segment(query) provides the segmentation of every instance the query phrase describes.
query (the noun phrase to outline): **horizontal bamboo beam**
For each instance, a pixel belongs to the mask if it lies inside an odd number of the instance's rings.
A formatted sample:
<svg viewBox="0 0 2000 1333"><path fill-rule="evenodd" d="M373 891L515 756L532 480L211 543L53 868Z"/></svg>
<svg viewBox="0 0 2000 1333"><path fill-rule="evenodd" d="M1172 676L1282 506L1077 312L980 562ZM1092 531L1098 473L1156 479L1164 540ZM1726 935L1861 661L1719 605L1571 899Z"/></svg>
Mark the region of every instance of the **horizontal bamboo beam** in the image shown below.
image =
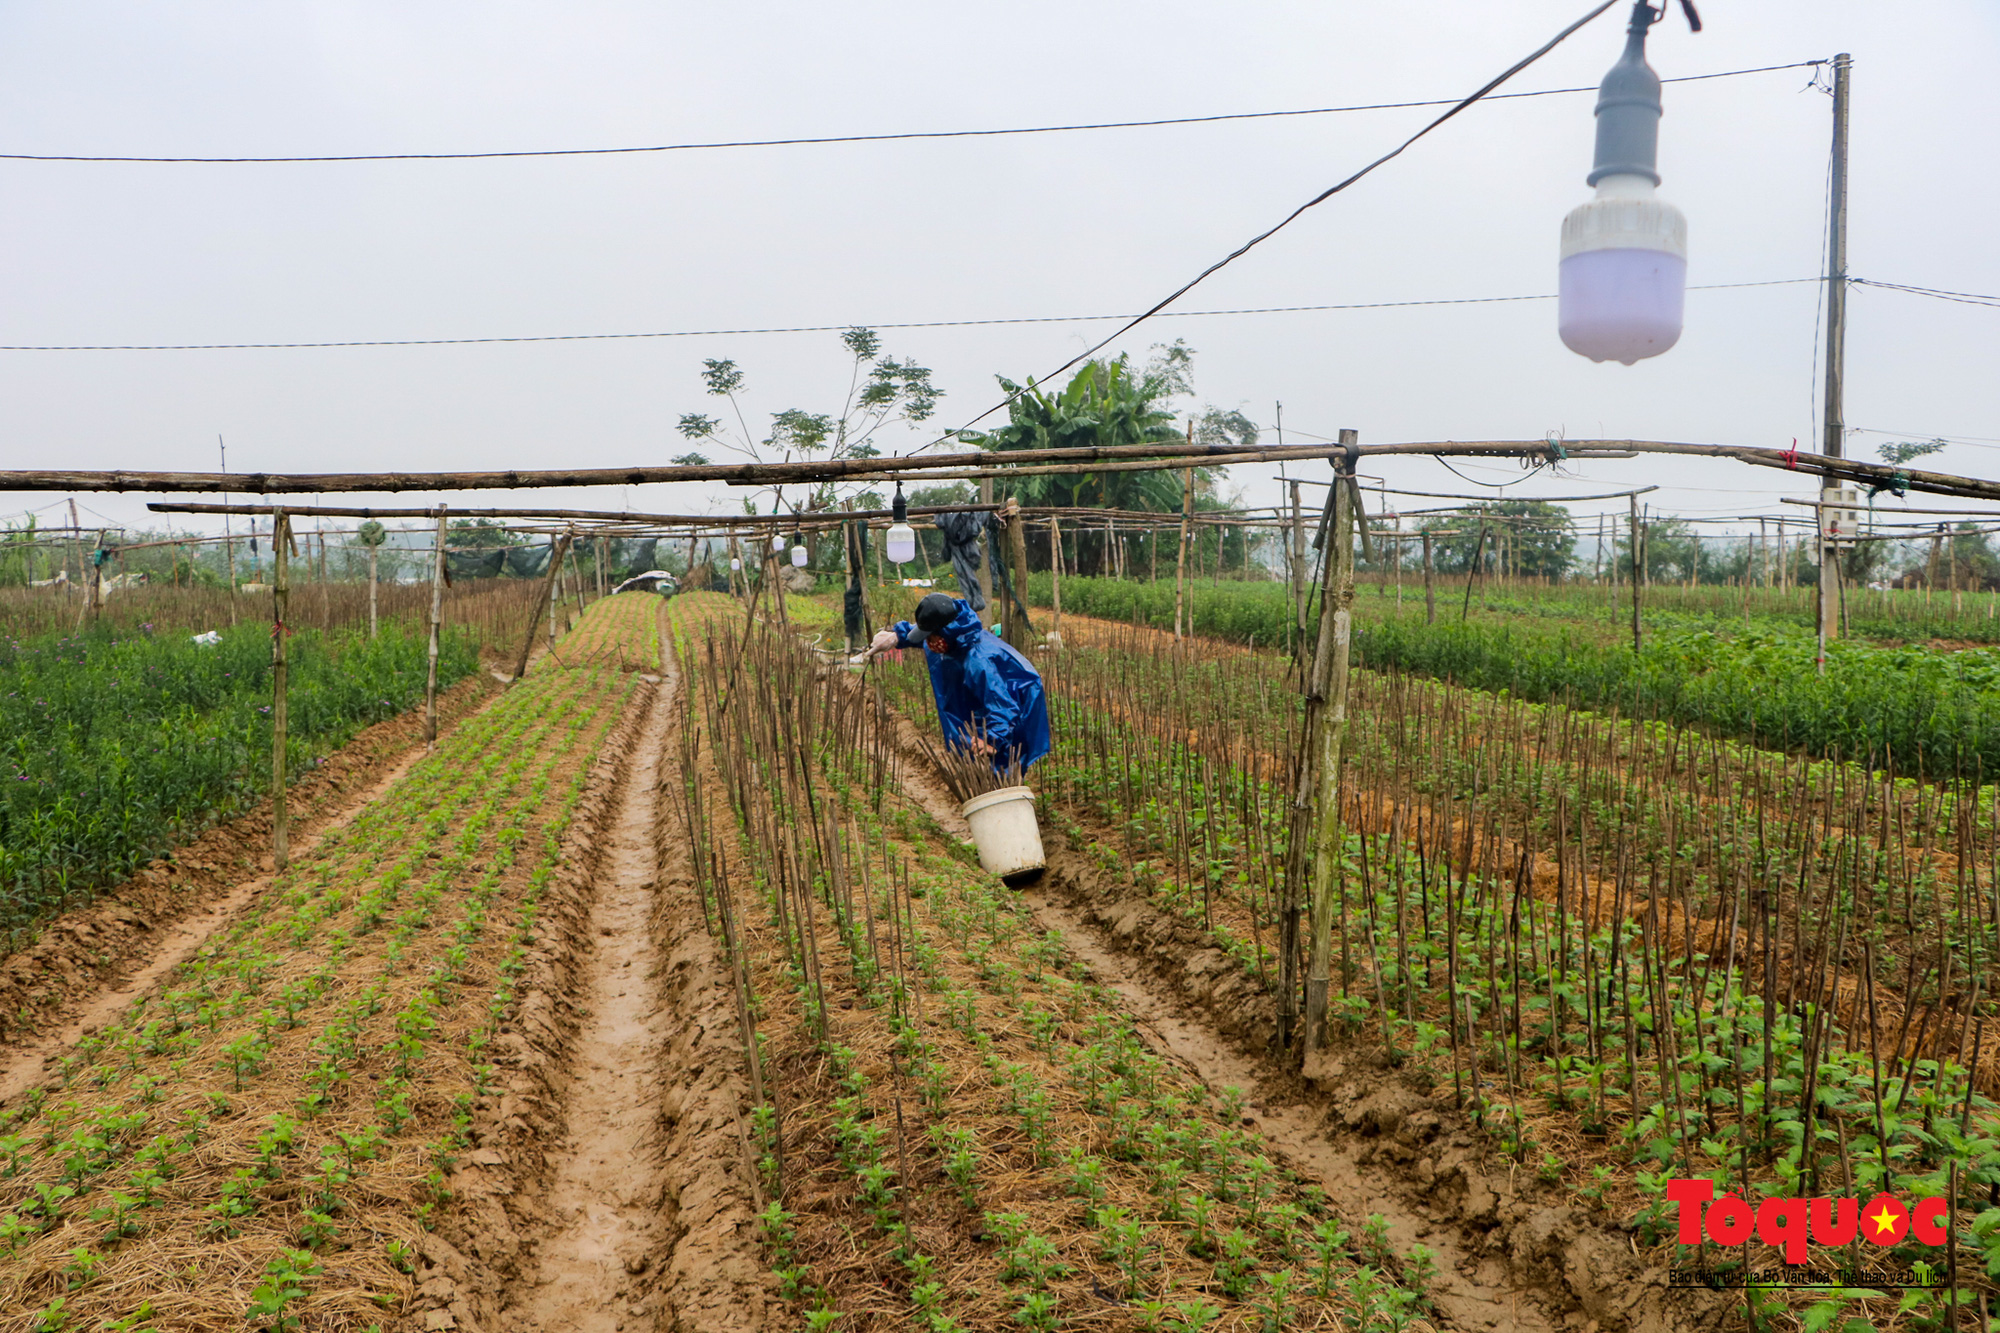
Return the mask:
<svg viewBox="0 0 2000 1333"><path fill-rule="evenodd" d="M719 481L750 486L987 469L996 457L989 452L900 457L630 468L476 472L304 474L38 470L0 471L0 491L134 491L164 493L325 494L364 491L450 491ZM1907 490L1966 498L2000 500L2000 482L1759 447L1630 440L1578 440L1558 446L1538 440L1413 442L1355 446L1356 457L1442 456L1579 459L1660 455L1711 458L1829 478L1895 484ZM1146 445L1011 451L1008 470L1022 476L1028 468L1070 463L1076 472L1101 471L1104 464L1156 460L1159 467L1218 466L1228 462L1329 458L1343 451L1324 444L1242 450L1240 446L1163 443Z"/></svg>
<svg viewBox="0 0 2000 1333"><path fill-rule="evenodd" d="M818 511L796 514L681 515L562 509L478 509L453 507L448 511L452 517L483 518L566 519L629 525L699 527L783 526L838 523L853 518L892 517L892 510L842 511ZM316 515L370 518L436 518L438 508L393 508L313 505L285 507L288 513L300 517ZM211 504L191 502L155 502L146 506L153 512L222 515L269 515L278 506L247 504ZM999 510L1006 505L971 503L940 507L909 507L906 512L915 517L970 510Z"/></svg>

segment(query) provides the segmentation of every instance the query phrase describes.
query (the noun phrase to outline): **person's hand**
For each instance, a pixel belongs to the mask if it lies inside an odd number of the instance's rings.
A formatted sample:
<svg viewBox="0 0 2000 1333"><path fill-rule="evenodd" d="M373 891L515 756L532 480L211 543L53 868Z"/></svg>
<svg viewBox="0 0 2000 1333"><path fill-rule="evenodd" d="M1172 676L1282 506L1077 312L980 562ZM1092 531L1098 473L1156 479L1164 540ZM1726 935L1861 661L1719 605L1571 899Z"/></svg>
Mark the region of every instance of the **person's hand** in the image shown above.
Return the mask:
<svg viewBox="0 0 2000 1333"><path fill-rule="evenodd" d="M870 647L872 652L879 653L890 651L900 646L900 638L893 629L883 629L876 634L871 641Z"/></svg>
<svg viewBox="0 0 2000 1333"><path fill-rule="evenodd" d="M990 742L980 737L975 736L966 738L965 745L966 750L973 755L980 758L990 758L995 752L994 747Z"/></svg>

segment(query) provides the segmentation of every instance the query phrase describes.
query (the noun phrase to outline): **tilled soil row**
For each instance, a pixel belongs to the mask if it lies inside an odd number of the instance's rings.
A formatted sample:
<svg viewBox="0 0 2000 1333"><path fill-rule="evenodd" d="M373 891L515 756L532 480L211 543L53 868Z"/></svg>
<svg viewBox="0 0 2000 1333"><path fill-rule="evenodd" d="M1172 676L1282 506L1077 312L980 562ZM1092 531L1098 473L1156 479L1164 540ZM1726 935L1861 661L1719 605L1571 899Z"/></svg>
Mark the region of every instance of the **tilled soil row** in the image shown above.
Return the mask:
<svg viewBox="0 0 2000 1333"><path fill-rule="evenodd" d="M604 1329L759 1330L779 1309L759 1253L741 1110L749 1101L729 981L704 922L684 835L660 791L678 781L671 682L647 686L609 737L567 840L564 870L544 897L543 937L522 975L518 1016L494 1044L504 1090L475 1121L473 1151L452 1179L456 1215L425 1242L412 1328L483 1330Z"/></svg>
<svg viewBox="0 0 2000 1333"><path fill-rule="evenodd" d="M409 1327L427 1330L497 1330L511 1326L506 1311L511 1293L531 1267L534 1241L558 1223L542 1198L556 1171L555 1150L562 1140L568 1057L581 1021L579 969L588 941L591 904L604 833L615 814L633 750L655 704L649 689L639 696L607 735L563 842L561 868L541 899L539 937L520 972L517 1011L488 1048L499 1071L500 1096L481 1099L469 1136L472 1148L447 1179L454 1206L434 1231L423 1235Z"/></svg>
<svg viewBox="0 0 2000 1333"><path fill-rule="evenodd" d="M656 805L654 834L657 875L650 934L658 961L654 977L663 1014L671 1016L661 1056L663 1078L657 1127L661 1213L660 1261L647 1292L657 1313L655 1327L688 1333L759 1330L785 1317L761 1253L756 1218L761 1196L751 1164L745 1109L752 1101L730 974L706 923L686 832L664 798ZM663 744L657 790L663 792L680 781L675 748Z"/></svg>
<svg viewBox="0 0 2000 1333"><path fill-rule="evenodd" d="M199 946L205 931L174 940L176 927L211 908L269 885L271 869L272 807L267 798L244 814L214 827L100 894L93 902L53 919L33 942L0 962L0 1052L43 1044L59 1050L82 1033L64 1034L100 996L137 989L140 974L167 947L182 955ZM422 711L415 710L367 728L289 785L294 857L303 856L321 834L353 817L409 762L421 754ZM495 695L491 679L473 676L439 696L441 731L475 713ZM211 931L228 919L226 912L204 925Z"/></svg>

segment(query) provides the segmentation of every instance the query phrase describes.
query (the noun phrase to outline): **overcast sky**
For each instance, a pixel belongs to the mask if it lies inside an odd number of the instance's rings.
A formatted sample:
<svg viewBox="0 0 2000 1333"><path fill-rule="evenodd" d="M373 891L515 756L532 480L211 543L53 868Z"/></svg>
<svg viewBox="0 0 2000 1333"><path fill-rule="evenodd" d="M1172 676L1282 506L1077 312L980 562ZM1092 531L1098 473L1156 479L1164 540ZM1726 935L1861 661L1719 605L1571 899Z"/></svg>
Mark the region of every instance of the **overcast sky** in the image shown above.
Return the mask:
<svg viewBox="0 0 2000 1333"><path fill-rule="evenodd" d="M1086 315L1140 310L1435 114L1399 110L1058 135L526 160L275 165L148 165L0 161L0 344L171 343L483 337ZM15 4L0 10L0 152L177 155L445 152L867 133L1179 116L1449 97L1466 94L1579 16L1585 0L1466 3L826 4L398 3ZM697 377L703 357L737 359L753 428L779 409L835 410L849 369L836 333L452 347L176 352L0 352L0 466L210 470L223 435L232 470L345 471L660 464L681 451L679 415L716 408ZM1134 355L1178 336L1195 348L1200 398L1319 436L1354 426L1364 441L1611 436L1815 448L1819 288L1804 284L1689 294L1681 345L1640 366L1592 365L1560 345L1553 301L1155 320L1125 340ZM1675 13L1653 30L1651 62L1665 78L1853 53L1851 271L1862 278L2000 293L2000 7L1985 0L1886 5L1876 0L1705 0L1699 36ZM1588 196L1592 99L1576 94L1480 105L1183 298L1186 311L1553 293L1561 217ZM1798 69L1667 87L1661 189L1689 218L1691 285L1805 278L1821 271L1831 101ZM1889 438L1957 437L1938 467L2000 477L2000 311L1861 287L1850 298L1847 413L1854 456ZM1043 375L1116 325L1083 322L884 331L887 350L931 366L945 395L935 426L960 425L996 401L995 375ZM1584 481L1536 480L1524 493L1582 494L1607 484L1660 483L1659 506L1682 513L1778 512L1811 486L1739 465L1644 459L1577 468ZM1621 45L1622 4L1513 82L1516 90L1596 84ZM726 486L542 492L544 504L687 511L735 504ZM1429 460L1371 466L1398 485L1476 490ZM88 513L145 526L144 496L83 495ZM1231 480L1252 503L1276 499L1275 468L1235 468ZM63 497L8 493L0 511L15 516ZM1500 482L1519 468L1459 466L1469 476ZM914 431L883 441L893 453L931 439Z"/></svg>

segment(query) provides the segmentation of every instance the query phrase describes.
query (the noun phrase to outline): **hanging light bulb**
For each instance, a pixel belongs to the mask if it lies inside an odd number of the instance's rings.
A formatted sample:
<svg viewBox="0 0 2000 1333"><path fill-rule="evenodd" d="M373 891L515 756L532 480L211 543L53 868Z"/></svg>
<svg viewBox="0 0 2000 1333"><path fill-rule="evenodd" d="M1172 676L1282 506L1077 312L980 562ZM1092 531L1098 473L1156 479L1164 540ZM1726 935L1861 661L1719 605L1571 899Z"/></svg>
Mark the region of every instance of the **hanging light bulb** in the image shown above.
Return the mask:
<svg viewBox="0 0 2000 1333"><path fill-rule="evenodd" d="M809 553L801 533L795 529L792 539L793 543L790 554L790 559L793 567L803 569L808 565Z"/></svg>
<svg viewBox="0 0 2000 1333"><path fill-rule="evenodd" d="M785 549L785 539L782 532L774 529L770 549L773 555L781 554Z"/></svg>
<svg viewBox="0 0 2000 1333"><path fill-rule="evenodd" d="M1682 330L1686 264L1686 221L1677 207L1655 197L1658 122L1661 114L1660 81L1645 59L1646 31L1665 11L1639 0L1632 11L1624 53L1603 79L1597 104L1594 167L1587 179L1597 197L1571 211L1562 226L1559 274L1559 335L1568 348L1595 361L1615 360L1627 365L1665 352L1677 342ZM1690 9L1691 25L1700 30Z"/></svg>
<svg viewBox="0 0 2000 1333"><path fill-rule="evenodd" d="M740 558L732 556L730 564L732 571L740 571L742 568L742 562Z"/></svg>
<svg viewBox="0 0 2000 1333"><path fill-rule="evenodd" d="M913 560L916 555L916 535L907 522L907 503L901 489L900 481L897 481L892 507L893 522L886 534L885 553L891 562L901 565Z"/></svg>

